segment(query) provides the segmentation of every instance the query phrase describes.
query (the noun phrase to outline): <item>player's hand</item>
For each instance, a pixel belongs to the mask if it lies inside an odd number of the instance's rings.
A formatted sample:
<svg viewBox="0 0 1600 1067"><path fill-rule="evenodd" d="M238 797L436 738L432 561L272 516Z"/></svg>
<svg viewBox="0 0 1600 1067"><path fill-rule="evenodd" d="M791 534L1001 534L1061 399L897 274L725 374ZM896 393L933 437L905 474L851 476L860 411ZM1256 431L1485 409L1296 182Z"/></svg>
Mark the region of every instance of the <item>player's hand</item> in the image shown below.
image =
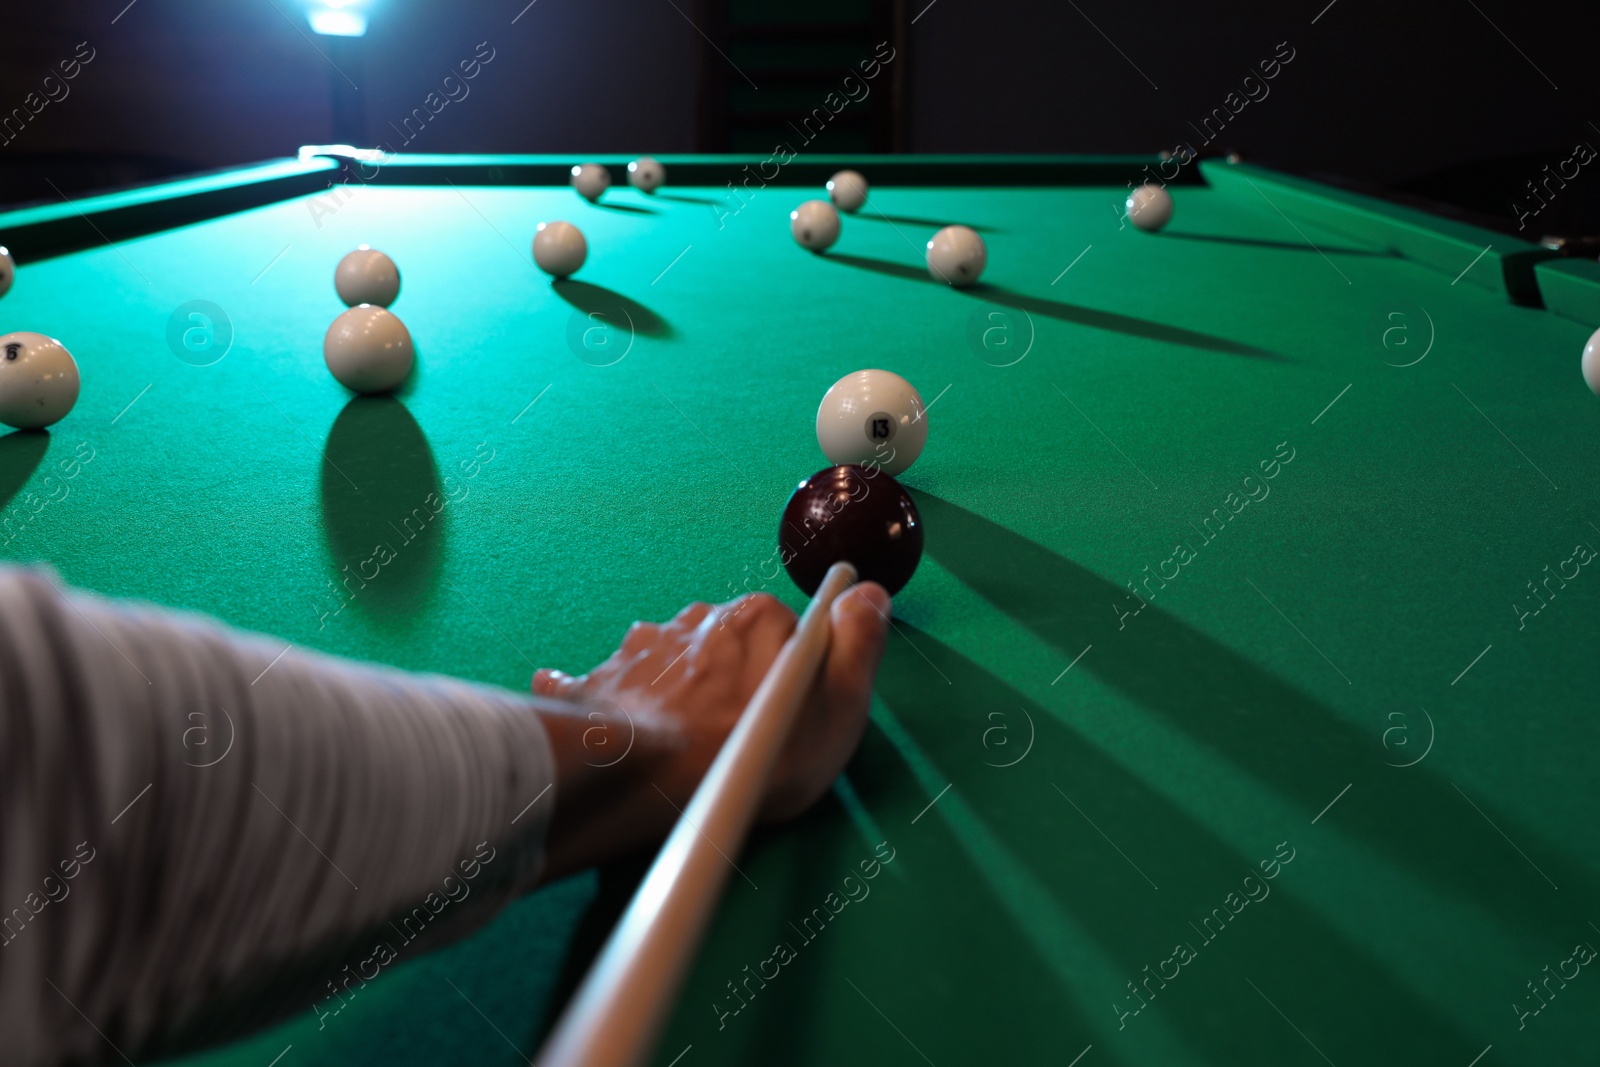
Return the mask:
<svg viewBox="0 0 1600 1067"><path fill-rule="evenodd" d="M545 716L558 764L556 819L552 839L575 830L573 803L588 807L590 801L633 808L631 826L652 826L663 836L687 801L798 621L795 613L769 594L752 594L721 605L691 604L666 624L635 623L613 655L582 677L541 669L532 680L535 694L587 704L590 710L569 723ZM860 741L867 719L873 681L887 635L891 599L880 585L862 582L832 604L830 647L768 786L761 813L765 819L783 819L803 812L829 788ZM599 811L582 811L588 835L615 836ZM626 751L630 752L601 774L591 770ZM580 849L586 856L598 850L593 839Z"/></svg>

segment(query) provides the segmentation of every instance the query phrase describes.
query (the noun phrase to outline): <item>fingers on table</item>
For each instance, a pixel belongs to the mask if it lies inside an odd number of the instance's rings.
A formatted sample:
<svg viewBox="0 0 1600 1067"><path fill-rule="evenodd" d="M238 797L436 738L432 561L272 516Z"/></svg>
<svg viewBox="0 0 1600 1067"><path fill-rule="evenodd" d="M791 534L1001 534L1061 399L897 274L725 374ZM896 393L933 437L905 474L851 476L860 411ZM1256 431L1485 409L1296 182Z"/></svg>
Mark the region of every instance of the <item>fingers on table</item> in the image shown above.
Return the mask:
<svg viewBox="0 0 1600 1067"><path fill-rule="evenodd" d="M757 593L741 599L738 603L738 613L731 621L730 627L743 643L746 661L752 678L757 682L766 672L784 644L795 631L797 620L795 613L775 597L765 593Z"/></svg>
<svg viewBox="0 0 1600 1067"><path fill-rule="evenodd" d="M825 667L824 682L831 700L861 700L868 696L886 643L891 607L890 597L881 586L870 582L857 585L836 600L831 607L832 635Z"/></svg>
<svg viewBox="0 0 1600 1067"><path fill-rule="evenodd" d="M717 609L707 602L696 601L686 606L664 627L667 632L675 634L688 634L699 628Z"/></svg>
<svg viewBox="0 0 1600 1067"><path fill-rule="evenodd" d="M745 664L763 673L796 627L797 615L770 593L751 593L720 605L692 602L665 624L634 622L627 631L616 654L601 669L621 667L625 684L634 684L643 676L653 683L667 669L686 659L704 660L708 669L720 668L730 650L740 649ZM836 631L827 669L829 690L838 695L869 689L884 644L890 599L880 586L867 582L841 596L830 609ZM532 689L536 695L561 699L577 699L585 680L548 667L533 674Z"/></svg>
<svg viewBox="0 0 1600 1067"><path fill-rule="evenodd" d="M534 673L532 680L532 691L537 696L561 699L570 699L576 694L582 680L559 670L550 668L541 668Z"/></svg>
<svg viewBox="0 0 1600 1067"><path fill-rule="evenodd" d="M636 620L628 629L620 645L620 651L623 656L634 656L647 652L660 641L662 627L658 624Z"/></svg>

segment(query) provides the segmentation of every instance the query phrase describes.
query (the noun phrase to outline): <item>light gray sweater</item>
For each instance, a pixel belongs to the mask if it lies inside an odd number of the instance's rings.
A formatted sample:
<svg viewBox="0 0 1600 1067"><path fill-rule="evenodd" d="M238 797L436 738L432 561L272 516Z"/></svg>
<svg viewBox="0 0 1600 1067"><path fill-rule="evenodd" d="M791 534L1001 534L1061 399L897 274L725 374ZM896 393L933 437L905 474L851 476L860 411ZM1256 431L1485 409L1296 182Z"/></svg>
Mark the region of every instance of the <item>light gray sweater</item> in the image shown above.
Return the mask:
<svg viewBox="0 0 1600 1067"><path fill-rule="evenodd" d="M222 628L203 619L63 591L46 573L0 568L0 1042L8 1065L51 1067L64 1061L118 1061L180 1050L235 1034L298 1010L332 1012L343 996L396 961L467 932L536 882L553 801L554 765L545 731L525 700L507 691L334 659Z"/></svg>

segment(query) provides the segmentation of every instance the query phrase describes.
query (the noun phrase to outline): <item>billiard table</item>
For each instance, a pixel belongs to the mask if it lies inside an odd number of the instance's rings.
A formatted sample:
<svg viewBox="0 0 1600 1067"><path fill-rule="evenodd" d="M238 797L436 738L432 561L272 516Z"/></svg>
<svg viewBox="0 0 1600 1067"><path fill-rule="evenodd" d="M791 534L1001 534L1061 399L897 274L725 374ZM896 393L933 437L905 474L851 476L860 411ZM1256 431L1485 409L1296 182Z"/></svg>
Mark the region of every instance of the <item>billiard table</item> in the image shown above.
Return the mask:
<svg viewBox="0 0 1600 1067"><path fill-rule="evenodd" d="M629 622L759 589L803 605L775 560L777 517L796 482L823 466L813 422L822 392L851 369L886 367L912 380L931 407L927 450L904 476L926 527L921 567L899 597L866 740L828 798L796 823L760 829L743 854L654 1059L657 1064L1543 1064L1578 1061L1600 1042L1600 976L1586 971L1600 940L1600 576L1588 571L1600 540L1600 404L1579 376L1579 351L1600 320L1600 266L1441 217L1241 162L1068 157L664 158L669 184L652 197L618 186L591 206L564 184L571 158L394 156L379 162L309 150L292 160L0 214L21 269L0 323L61 338L82 367L82 398L58 426L0 438L5 558L46 563L77 587L209 614L295 645L522 689L537 665L581 671L611 651ZM642 859L549 884L451 948L398 960L349 999L181 1061L191 1065L516 1063L532 1056L640 878ZM320 340L338 311L333 266L360 242L396 258L419 369L395 397L351 397L325 370ZM874 182L871 201L821 256L794 245L787 214L847 163ZM924 242L952 221L977 228L990 250L981 284L953 290L925 272ZM529 261L535 224L571 220L588 235L590 260L572 281L552 284ZM1177 210L1164 232L1144 234L1119 217L1127 181L1167 170ZM176 739L196 766L227 755L224 722Z"/></svg>

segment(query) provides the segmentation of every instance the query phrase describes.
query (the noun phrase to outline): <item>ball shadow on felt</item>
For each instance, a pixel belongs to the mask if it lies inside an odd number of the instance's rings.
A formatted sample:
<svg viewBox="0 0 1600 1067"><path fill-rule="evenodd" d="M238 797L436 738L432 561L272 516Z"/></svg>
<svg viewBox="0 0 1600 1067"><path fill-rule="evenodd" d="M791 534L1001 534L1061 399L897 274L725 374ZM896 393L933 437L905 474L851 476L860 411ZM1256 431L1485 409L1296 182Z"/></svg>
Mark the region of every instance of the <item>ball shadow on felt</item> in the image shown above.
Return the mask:
<svg viewBox="0 0 1600 1067"><path fill-rule="evenodd" d="M42 430L19 430L0 436L0 508L8 507L13 498L27 483L42 462L51 442L50 434Z"/></svg>
<svg viewBox="0 0 1600 1067"><path fill-rule="evenodd" d="M650 337L669 338L674 334L671 326L657 313L635 300L609 288L570 278L553 280L551 289L571 306L589 316L599 315L606 321L619 326L625 323L633 331Z"/></svg>
<svg viewBox="0 0 1600 1067"><path fill-rule="evenodd" d="M336 418L326 440L321 477L322 515L339 599L370 617L402 625L418 615L438 585L449 499L425 436L405 406L393 396L361 396L351 399Z"/></svg>

